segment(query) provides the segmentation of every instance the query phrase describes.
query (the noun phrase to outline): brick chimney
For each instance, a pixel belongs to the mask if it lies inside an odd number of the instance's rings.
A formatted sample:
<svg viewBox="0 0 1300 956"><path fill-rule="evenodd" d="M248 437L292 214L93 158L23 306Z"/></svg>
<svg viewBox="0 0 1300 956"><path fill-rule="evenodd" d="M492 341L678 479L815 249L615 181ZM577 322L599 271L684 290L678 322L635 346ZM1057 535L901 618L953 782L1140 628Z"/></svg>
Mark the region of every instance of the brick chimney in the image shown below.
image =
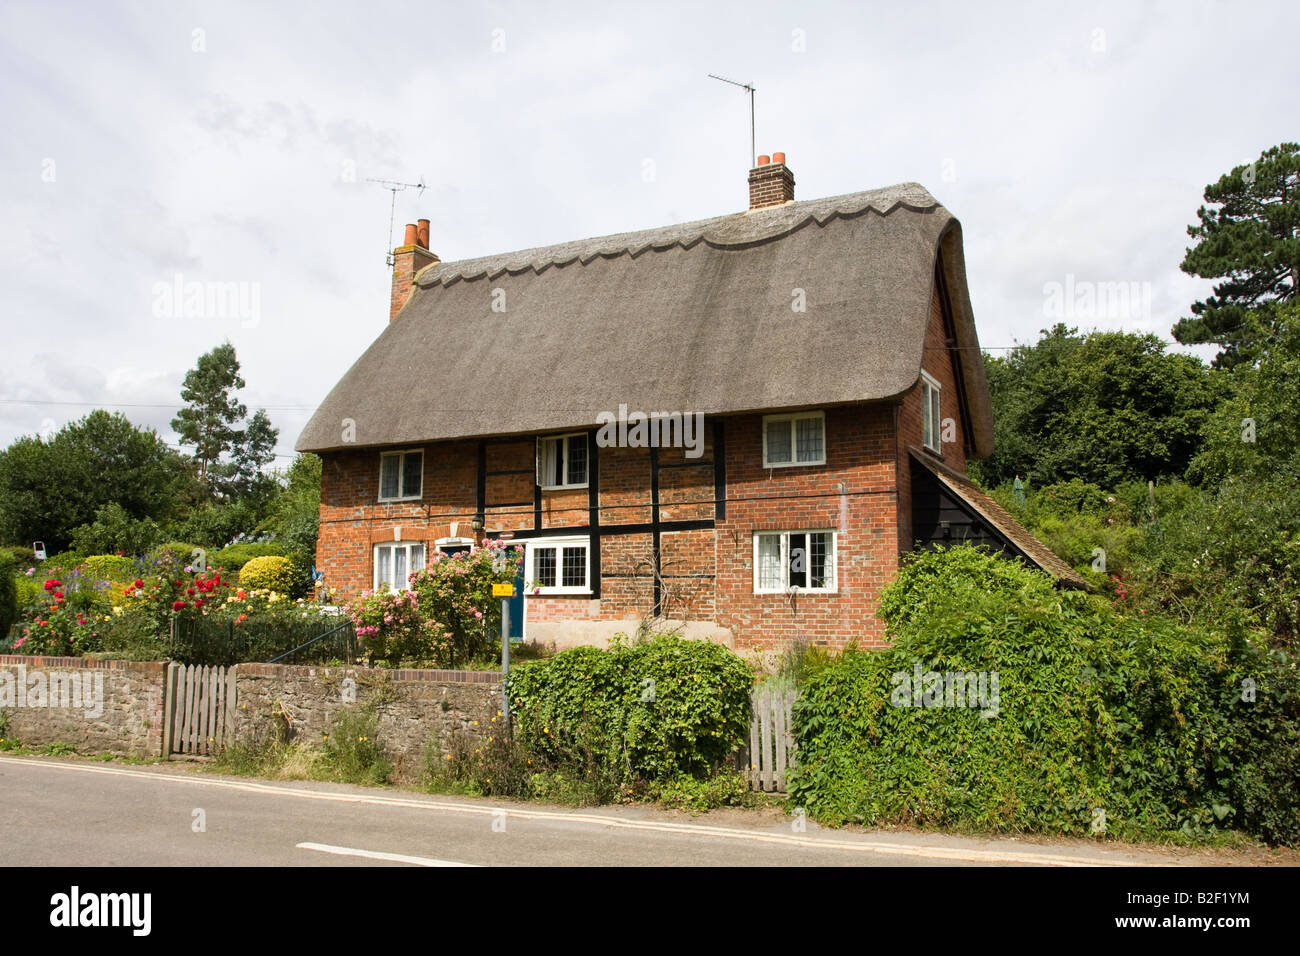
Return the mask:
<svg viewBox="0 0 1300 956"><path fill-rule="evenodd" d="M785 154L780 151L771 155L761 155L757 157L757 166L749 172L750 210L780 205L793 200L795 180L791 171L785 164Z"/></svg>
<svg viewBox="0 0 1300 956"><path fill-rule="evenodd" d="M395 317L412 293L414 276L423 268L442 260L428 249L430 220L420 219L417 224L406 224L403 244L393 250L393 265L390 307L390 323Z"/></svg>

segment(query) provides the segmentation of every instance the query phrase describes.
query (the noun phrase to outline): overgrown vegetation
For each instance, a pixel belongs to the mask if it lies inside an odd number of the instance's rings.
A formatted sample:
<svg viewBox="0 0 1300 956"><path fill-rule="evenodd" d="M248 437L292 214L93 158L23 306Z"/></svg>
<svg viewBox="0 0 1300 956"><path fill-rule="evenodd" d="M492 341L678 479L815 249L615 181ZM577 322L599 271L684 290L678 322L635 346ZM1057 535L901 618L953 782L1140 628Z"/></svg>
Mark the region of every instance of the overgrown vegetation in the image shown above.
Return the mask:
<svg viewBox="0 0 1300 956"><path fill-rule="evenodd" d="M1129 838L1203 835L1236 828L1269 842L1291 844L1300 839L1300 801L1293 784L1300 748L1300 685L1292 656L1254 644L1244 631L1182 626L1164 616L1126 612L1101 596L1056 590L1049 576L967 547L918 555L885 592L881 608L893 646L883 652L849 652L816 672L805 684L794 711L800 758L789 782L792 801L827 823L896 824L992 831L1114 835ZM952 693L953 675L985 675L984 694L974 703Z"/></svg>
<svg viewBox="0 0 1300 956"><path fill-rule="evenodd" d="M310 742L286 739L283 735L267 734L255 739L234 743L215 756L212 765L213 771L279 780L315 780L374 786L388 784L393 767L384 752L378 731L377 711L372 707L360 707L335 713L318 746Z"/></svg>

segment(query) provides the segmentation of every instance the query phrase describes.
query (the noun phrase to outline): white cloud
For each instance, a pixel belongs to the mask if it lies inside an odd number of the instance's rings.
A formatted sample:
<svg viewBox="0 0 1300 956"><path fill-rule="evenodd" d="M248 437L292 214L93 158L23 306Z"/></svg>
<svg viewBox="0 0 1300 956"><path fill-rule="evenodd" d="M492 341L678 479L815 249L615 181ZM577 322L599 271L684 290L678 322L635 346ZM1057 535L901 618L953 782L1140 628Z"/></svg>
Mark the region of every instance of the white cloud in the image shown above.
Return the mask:
<svg viewBox="0 0 1300 956"><path fill-rule="evenodd" d="M428 190L398 193L395 224L430 217L434 250L448 260L709 216L744 208L750 120L744 93L705 77L711 71L757 84L758 152L787 151L803 199L916 179L963 219L971 289L982 342L992 347L1033 340L1044 325L1042 284L1070 273L1083 280L1150 282L1153 330L1162 336L1206 285L1177 270L1204 184L1295 133L1284 105L1300 90L1300 69L1290 44L1297 16L1288 4L1096 4L1088 8L923 4L880 10L846 2L813 7L760 3L722 9L690 3L621 6L505 4L411 8L403 16L330 1L303 11L258 4L5 5L0 12L0 80L4 84L0 240L0 314L7 346L0 358L0 442L84 414L88 406L12 402L119 402L133 419L167 431L184 374L200 354L229 338L239 350L250 407L269 406L287 453L312 407L386 324L389 275L383 263L391 194L364 179L427 180ZM198 281L256 283L262 304L259 323L154 317L150 290L178 275ZM505 52L493 52L494 30L504 30ZM203 29L204 52L193 52L193 30ZM51 158L56 181L41 180Z"/></svg>

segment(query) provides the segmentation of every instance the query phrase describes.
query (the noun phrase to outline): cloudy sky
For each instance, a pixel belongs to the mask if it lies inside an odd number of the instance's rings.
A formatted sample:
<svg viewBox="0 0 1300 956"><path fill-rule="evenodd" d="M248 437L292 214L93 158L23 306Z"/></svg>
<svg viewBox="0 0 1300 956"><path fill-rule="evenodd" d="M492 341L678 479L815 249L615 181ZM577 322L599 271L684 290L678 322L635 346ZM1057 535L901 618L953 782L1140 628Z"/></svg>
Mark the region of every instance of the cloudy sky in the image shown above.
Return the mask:
<svg viewBox="0 0 1300 956"><path fill-rule="evenodd" d="M1153 331L1162 336L1209 285L1178 270L1205 184L1278 142L1295 140L1300 64L1293 45L1300 16L1292 3L761 3L437 3L407 4L75 3L7 1L0 9L0 204L0 316L0 445L109 406L169 437L183 376L200 354L229 339L243 364L246 404L268 408L287 457L310 411L387 322L389 193L366 178L428 183L397 195L397 223L431 218L431 246L445 261L724 214L746 207L750 144L747 94L705 76L716 72L757 86L757 152L785 151L804 199L917 180L963 221L971 292L981 343L990 349L1033 340L1046 325L1047 283L1139 283L1133 314L1064 315L1073 326ZM188 315L161 297L175 282L238 283L247 307L243 315Z"/></svg>

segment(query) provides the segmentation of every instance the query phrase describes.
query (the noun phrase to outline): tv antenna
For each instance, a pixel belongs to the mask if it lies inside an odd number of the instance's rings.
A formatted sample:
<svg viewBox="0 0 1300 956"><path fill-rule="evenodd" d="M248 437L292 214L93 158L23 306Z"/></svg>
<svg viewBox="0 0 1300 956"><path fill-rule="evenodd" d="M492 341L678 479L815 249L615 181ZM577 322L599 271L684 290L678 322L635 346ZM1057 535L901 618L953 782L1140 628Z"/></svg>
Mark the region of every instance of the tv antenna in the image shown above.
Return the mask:
<svg viewBox="0 0 1300 956"><path fill-rule="evenodd" d="M709 77L744 89L749 93L751 108L751 169L756 165L755 134L755 122L754 95L757 89L751 84L738 82L716 74L708 74Z"/></svg>
<svg viewBox="0 0 1300 956"><path fill-rule="evenodd" d="M395 201L397 192L403 191L407 188L418 188L419 192L416 197L421 196L426 187L421 174L419 182L413 184L393 181L374 179L366 179L365 181L379 184L391 191L392 195L390 207L390 223L386 253L386 263L389 268L393 267L395 262L392 252L393 247L392 238L395 219Z"/></svg>

